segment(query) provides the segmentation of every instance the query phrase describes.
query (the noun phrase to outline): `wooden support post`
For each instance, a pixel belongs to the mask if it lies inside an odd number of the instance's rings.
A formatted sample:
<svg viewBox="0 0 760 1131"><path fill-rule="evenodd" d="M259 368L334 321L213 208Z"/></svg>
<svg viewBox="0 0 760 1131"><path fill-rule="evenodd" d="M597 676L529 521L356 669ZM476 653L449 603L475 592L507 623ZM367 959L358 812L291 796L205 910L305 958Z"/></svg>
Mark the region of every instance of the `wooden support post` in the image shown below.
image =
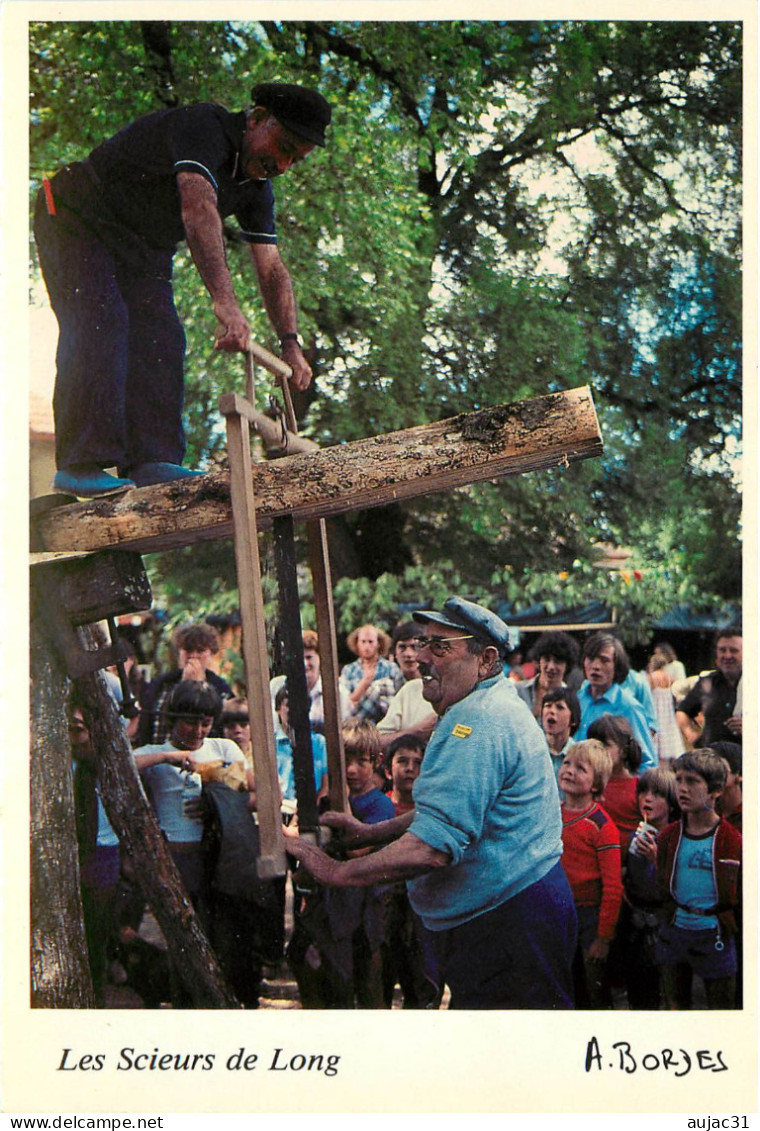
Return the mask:
<svg viewBox="0 0 760 1131"><path fill-rule="evenodd" d="M326 521L322 519L307 524L308 550L315 602L323 696L328 766L330 808L340 812L348 812L347 789L342 734L342 714L339 690L339 668Z"/></svg>
<svg viewBox="0 0 760 1131"><path fill-rule="evenodd" d="M220 399L220 409L226 417L232 507L234 518L234 539L242 628L242 646L251 729L261 849L258 873L263 880L285 875L287 869L280 806L280 792L276 766L275 745L270 692L255 501L253 492L249 425L247 417L236 408L237 397Z"/></svg>

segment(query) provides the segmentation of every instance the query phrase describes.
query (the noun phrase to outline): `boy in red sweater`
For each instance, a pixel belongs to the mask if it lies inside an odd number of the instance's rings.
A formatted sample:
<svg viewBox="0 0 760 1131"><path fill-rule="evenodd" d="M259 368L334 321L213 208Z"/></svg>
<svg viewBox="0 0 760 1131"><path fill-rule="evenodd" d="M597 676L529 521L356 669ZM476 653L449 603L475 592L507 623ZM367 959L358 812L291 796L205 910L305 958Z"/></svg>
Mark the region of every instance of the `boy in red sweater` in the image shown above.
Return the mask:
<svg viewBox="0 0 760 1131"><path fill-rule="evenodd" d="M576 1008L612 1008L612 999L606 972L607 957L619 914L622 896L620 841L618 829L598 803L612 771L612 759L604 745L597 740L585 740L571 745L559 771L558 784L565 797L562 807L563 829L563 850L562 863L572 890L578 916L579 938L574 967Z"/></svg>

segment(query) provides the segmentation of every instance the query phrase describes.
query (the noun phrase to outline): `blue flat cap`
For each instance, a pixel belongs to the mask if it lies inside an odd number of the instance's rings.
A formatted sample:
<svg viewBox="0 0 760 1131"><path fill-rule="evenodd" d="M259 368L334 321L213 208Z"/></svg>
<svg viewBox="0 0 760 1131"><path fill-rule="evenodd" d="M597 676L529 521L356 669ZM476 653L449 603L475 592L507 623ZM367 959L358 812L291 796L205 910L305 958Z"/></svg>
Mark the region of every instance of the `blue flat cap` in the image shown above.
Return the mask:
<svg viewBox="0 0 760 1131"><path fill-rule="evenodd" d="M513 651L518 642L516 635L502 619L488 609L459 597L454 596L447 599L441 613L429 610L420 610L412 614L414 621L421 624L432 623L466 632L486 644L496 646L502 654Z"/></svg>

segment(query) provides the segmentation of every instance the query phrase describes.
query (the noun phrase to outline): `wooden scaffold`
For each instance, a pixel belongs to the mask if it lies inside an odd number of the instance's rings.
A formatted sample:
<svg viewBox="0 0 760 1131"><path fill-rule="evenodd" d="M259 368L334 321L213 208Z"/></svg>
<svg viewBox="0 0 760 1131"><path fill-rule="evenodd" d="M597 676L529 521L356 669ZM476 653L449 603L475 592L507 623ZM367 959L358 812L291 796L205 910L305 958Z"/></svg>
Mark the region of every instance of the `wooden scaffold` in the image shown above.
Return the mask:
<svg viewBox="0 0 760 1131"><path fill-rule="evenodd" d="M339 705L337 652L326 522L332 516L493 479L559 466L602 454L601 435L590 390L585 387L461 415L435 423L321 450L298 434L287 390L290 368L260 346L248 355L246 395L226 394L218 406L227 423L229 470L130 491L122 495L45 509L33 517L31 568L32 611L31 904L31 998L35 1006L81 1008L93 1005L82 922L71 769L65 709L69 680L74 678L97 751L103 805L171 949L183 955L182 975L195 1006L226 1009L237 1005L187 898L139 779L124 730L99 669L120 659L114 648L97 648L89 624L151 606L150 589L140 555L225 537L234 538L246 684L250 715L261 851L257 869L262 880L286 874L286 853L281 821L258 549L259 532L270 530L274 539L285 667L295 736L294 759L300 830L318 836L296 574L294 524L305 522L322 663L331 808L346 809L346 792ZM254 408L255 360L276 374L285 400L284 425ZM265 463L251 460L251 428L283 453Z"/></svg>

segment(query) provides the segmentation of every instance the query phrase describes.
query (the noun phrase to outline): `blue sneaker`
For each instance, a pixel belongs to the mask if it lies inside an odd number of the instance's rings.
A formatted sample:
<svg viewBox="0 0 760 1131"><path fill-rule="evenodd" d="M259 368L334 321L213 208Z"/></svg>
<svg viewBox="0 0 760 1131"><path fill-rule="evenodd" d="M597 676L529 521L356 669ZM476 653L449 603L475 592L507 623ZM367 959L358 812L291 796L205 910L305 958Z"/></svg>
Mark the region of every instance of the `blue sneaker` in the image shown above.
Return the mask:
<svg viewBox="0 0 760 1131"><path fill-rule="evenodd" d="M154 461L133 466L127 471L130 477L138 487L161 484L173 481L201 476L203 472L191 470L170 462Z"/></svg>
<svg viewBox="0 0 760 1131"><path fill-rule="evenodd" d="M53 480L53 491L73 495L82 498L96 498L121 493L136 486L135 481L130 478L118 478L106 472L97 465L80 465L57 471Z"/></svg>

